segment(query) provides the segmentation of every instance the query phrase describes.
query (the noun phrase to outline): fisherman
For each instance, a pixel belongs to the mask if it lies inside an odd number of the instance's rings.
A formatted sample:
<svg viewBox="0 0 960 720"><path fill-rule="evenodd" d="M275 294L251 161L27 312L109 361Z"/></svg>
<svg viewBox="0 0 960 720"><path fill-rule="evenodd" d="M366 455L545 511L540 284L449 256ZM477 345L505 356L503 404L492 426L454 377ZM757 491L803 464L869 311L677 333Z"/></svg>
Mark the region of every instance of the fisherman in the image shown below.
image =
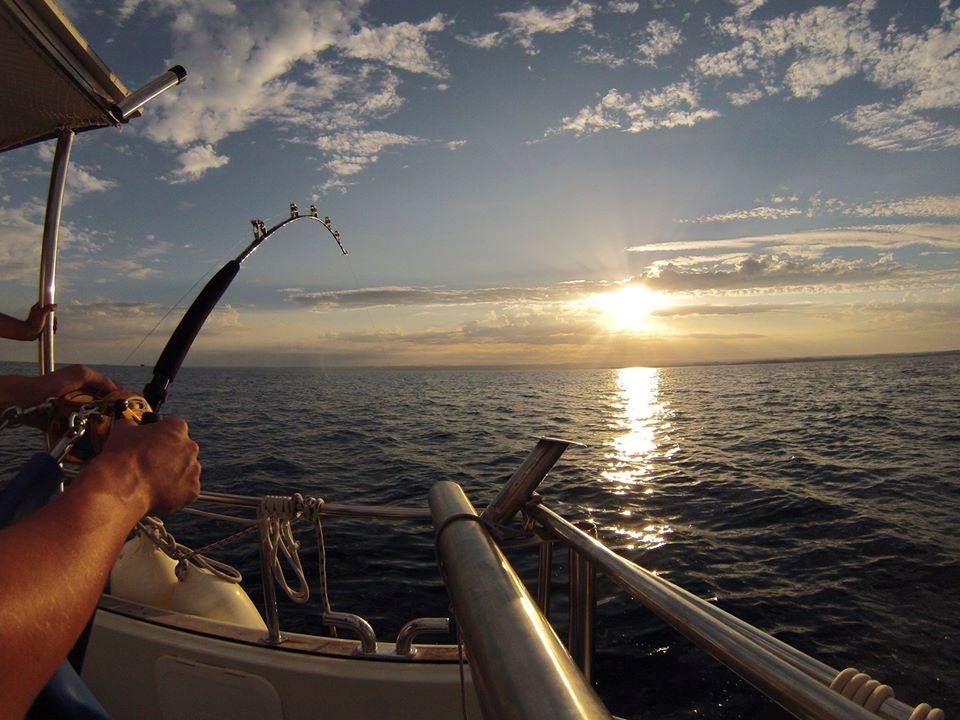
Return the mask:
<svg viewBox="0 0 960 720"><path fill-rule="evenodd" d="M139 425L115 422L102 451L86 464L61 495L36 512L0 531L0 718L22 718L33 701L67 655L94 612L112 566L133 526L145 515L165 515L189 504L199 495L200 469L197 444L189 437L187 424L179 418L167 417L153 424ZM78 389L102 396L120 388L115 381L87 367L75 365L41 376L0 376L0 409L12 407L28 408Z"/></svg>
<svg viewBox="0 0 960 720"><path fill-rule="evenodd" d="M37 339L43 331L49 318L57 310L57 304L42 305L38 302L32 306L26 319L22 320L0 313L0 337L14 340L31 341ZM54 329L56 332L56 320L54 316Z"/></svg>

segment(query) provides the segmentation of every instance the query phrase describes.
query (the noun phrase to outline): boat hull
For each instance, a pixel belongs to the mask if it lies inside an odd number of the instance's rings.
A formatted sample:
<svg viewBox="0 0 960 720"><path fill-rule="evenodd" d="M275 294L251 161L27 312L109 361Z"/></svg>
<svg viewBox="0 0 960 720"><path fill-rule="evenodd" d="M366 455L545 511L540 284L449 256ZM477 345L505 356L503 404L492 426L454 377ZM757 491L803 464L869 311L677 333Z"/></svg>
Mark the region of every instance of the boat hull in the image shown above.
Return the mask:
<svg viewBox="0 0 960 720"><path fill-rule="evenodd" d="M263 632L111 599L106 596L95 616L81 676L113 719L161 720L203 718L282 720L364 720L387 717L403 720L460 717L463 687L470 717L481 716L468 667L463 667L463 684L454 646L422 646L413 659L391 659L393 644L379 643L377 657L356 657L357 641L292 634L279 647L262 644Z"/></svg>

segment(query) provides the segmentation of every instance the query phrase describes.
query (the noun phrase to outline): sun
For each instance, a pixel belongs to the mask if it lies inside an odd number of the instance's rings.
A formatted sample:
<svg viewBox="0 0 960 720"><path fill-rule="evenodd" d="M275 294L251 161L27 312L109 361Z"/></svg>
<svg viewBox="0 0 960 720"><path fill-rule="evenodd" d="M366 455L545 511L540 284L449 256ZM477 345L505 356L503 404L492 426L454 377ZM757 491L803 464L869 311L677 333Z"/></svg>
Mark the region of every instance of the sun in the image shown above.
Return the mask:
<svg viewBox="0 0 960 720"><path fill-rule="evenodd" d="M610 330L616 332L642 332L651 329L650 317L653 312L667 307L670 303L666 295L639 285L627 285L618 289L593 295L584 302L588 308L601 314L603 324Z"/></svg>

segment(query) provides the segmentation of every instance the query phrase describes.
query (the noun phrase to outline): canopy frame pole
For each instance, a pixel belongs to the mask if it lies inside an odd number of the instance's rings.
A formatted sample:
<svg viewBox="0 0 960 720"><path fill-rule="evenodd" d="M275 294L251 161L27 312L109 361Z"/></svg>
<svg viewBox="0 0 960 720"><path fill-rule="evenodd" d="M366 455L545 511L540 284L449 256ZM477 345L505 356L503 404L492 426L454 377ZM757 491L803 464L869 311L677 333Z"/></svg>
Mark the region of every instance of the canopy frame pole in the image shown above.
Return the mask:
<svg viewBox="0 0 960 720"><path fill-rule="evenodd" d="M42 307L55 302L56 288L56 269L62 209L70 156L75 134L72 130L66 129L59 132L51 171L44 224L41 252L39 284L39 302ZM51 313L39 338L39 374L43 375L54 371L54 319Z"/></svg>

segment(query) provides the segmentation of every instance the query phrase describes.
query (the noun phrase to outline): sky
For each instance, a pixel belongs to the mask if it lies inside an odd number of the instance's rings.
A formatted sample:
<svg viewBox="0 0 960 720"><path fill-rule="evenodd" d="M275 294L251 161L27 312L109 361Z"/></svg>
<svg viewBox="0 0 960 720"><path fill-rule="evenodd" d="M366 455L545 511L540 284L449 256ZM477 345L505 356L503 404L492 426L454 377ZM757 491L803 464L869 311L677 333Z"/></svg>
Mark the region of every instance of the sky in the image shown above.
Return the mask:
<svg viewBox="0 0 960 720"><path fill-rule="evenodd" d="M826 2L618 0L518 3L265 0L68 0L61 7L106 63L131 90L177 62L189 72L186 82L146 106L143 116L122 127L77 135L60 238L57 363L152 364L188 303L209 276L253 240L251 218L271 226L314 203L341 234L346 257L319 223L295 221L273 235L247 261L188 355L187 365L298 365L573 364L627 366L960 349L960 1L940 0ZM37 295L37 260L52 142L0 155L0 311L23 317ZM34 360L35 346L4 340L0 359Z"/></svg>

